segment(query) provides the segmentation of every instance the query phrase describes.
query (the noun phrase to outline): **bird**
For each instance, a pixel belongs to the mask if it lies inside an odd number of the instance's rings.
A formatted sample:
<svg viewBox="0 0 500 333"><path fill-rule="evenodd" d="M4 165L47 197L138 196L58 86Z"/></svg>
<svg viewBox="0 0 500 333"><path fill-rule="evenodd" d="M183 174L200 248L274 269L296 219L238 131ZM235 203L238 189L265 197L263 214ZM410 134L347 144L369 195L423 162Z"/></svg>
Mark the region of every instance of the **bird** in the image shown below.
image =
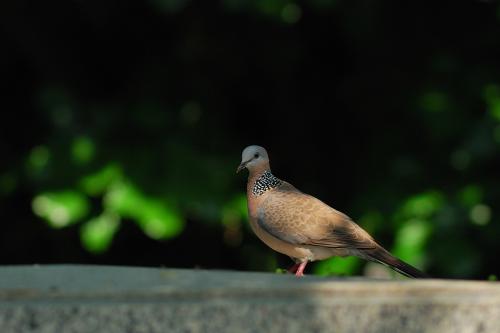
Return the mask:
<svg viewBox="0 0 500 333"><path fill-rule="evenodd" d="M356 256L366 260L383 264L408 277L415 278L429 278L427 274L394 256L380 245L363 229L345 214L331 207L315 197L302 192L289 183L274 176L271 171L269 157L265 148L257 145L252 145L245 148L242 152L242 159L236 171L248 170L247 190L247 201L250 227L257 237L273 250L288 256L296 262L288 271L299 277L303 276L305 267L309 262L326 259L335 256Z"/></svg>

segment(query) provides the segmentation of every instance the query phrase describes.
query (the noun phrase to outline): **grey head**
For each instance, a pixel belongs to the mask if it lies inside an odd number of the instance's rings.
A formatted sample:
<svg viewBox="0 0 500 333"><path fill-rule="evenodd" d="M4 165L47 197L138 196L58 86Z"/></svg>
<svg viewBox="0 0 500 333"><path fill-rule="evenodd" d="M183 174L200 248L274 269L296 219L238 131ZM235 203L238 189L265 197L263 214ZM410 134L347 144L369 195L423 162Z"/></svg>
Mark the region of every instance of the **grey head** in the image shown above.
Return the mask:
<svg viewBox="0 0 500 333"><path fill-rule="evenodd" d="M242 153L242 159L240 165L238 166L237 173L246 168L250 171L257 168L269 168L269 158L267 152L262 146L252 145L245 148Z"/></svg>

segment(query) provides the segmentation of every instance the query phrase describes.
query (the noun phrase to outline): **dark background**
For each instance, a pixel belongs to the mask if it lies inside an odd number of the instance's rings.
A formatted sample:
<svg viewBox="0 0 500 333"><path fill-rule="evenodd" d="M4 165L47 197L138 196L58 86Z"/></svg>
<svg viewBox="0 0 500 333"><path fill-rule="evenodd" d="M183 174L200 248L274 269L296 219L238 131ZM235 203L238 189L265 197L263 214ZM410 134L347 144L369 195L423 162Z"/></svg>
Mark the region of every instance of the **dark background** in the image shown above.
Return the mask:
<svg viewBox="0 0 500 333"><path fill-rule="evenodd" d="M494 279L500 274L498 259L500 179L500 6L492 1L413 3L390 1L337 1L237 0L211 1L169 0L129 1L72 1L38 2L11 1L0 4L0 71L2 86L0 128L0 264L63 263L87 263L270 271L292 264L288 259L272 252L251 233L246 220L245 175L234 175L244 146L256 143L269 149L274 174L350 215L392 252L436 277ZM338 258L311 265L310 274L380 274L377 267L358 260Z"/></svg>

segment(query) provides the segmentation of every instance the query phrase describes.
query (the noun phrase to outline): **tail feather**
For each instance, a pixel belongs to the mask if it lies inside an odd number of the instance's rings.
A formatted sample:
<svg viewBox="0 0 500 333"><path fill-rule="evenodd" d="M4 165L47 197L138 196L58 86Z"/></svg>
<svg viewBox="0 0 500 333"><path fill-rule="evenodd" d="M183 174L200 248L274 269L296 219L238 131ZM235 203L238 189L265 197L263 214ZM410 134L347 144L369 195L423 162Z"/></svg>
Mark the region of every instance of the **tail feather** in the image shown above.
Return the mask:
<svg viewBox="0 0 500 333"><path fill-rule="evenodd" d="M408 277L413 278L430 278L430 276L416 268L406 263L390 254L390 253L381 247L373 250L367 250L363 251L364 256L369 260L378 262L388 266L394 270Z"/></svg>

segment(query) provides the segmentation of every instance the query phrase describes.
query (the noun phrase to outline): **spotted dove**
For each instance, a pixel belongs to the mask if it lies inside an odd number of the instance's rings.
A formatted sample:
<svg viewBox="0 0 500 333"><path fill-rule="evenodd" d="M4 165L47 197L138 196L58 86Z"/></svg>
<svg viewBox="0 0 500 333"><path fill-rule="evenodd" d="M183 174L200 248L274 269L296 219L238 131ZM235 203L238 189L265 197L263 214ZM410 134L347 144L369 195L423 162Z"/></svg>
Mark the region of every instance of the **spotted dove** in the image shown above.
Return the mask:
<svg viewBox="0 0 500 333"><path fill-rule="evenodd" d="M251 228L262 241L274 250L292 258L296 263L290 271L297 276L302 276L308 261L322 260L334 256L356 256L367 260L381 263L408 277L422 278L429 277L419 270L395 257L381 246L365 231L347 216L331 207L314 197L300 191L290 184L277 178L271 173L269 159L267 152L263 147L253 145L245 148L242 153L242 161L237 170L238 172L246 168L249 172L247 187L247 194L249 217Z"/></svg>

